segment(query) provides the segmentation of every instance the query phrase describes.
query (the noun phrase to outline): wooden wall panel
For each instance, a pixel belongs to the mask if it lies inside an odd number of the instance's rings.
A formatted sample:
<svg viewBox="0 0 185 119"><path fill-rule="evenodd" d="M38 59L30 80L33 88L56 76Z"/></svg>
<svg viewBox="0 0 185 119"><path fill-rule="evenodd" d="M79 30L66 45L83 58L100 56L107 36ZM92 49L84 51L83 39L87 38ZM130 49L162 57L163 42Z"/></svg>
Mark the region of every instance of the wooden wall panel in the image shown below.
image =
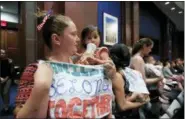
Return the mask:
<svg viewBox="0 0 185 119"><path fill-rule="evenodd" d="M132 45L134 45L139 39L139 2L137 1L133 1L133 6L132 11L133 9L132 16L132 34L133 32L132 37Z"/></svg>
<svg viewBox="0 0 185 119"><path fill-rule="evenodd" d="M19 49L17 43L18 45L18 31L8 30L1 30L1 48L5 50L9 58L13 59L15 63L16 62L17 63L19 59L17 58L21 58L19 56L19 51L18 51Z"/></svg>
<svg viewBox="0 0 185 119"><path fill-rule="evenodd" d="M76 24L78 31L78 33L79 37L80 37L82 29L86 26L91 24L92 25L97 25L97 18L98 14L96 13L98 12L97 9L97 2L65 2L65 15L69 16L74 22Z"/></svg>
<svg viewBox="0 0 185 119"><path fill-rule="evenodd" d="M122 28L124 29L122 34L125 34L123 35L124 41L123 39L124 44L128 45L129 46L133 46L138 39L139 41L139 2L133 1L134 2L130 1L124 1L126 2L122 3L122 15L124 22L122 22L122 26L123 26Z"/></svg>

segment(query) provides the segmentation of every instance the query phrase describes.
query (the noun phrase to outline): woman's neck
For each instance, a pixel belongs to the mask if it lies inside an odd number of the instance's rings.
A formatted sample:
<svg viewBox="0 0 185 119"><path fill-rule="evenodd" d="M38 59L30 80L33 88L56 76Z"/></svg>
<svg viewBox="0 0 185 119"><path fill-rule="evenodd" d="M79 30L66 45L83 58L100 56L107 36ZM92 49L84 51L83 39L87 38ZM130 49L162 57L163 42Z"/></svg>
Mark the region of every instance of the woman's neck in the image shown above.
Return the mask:
<svg viewBox="0 0 185 119"><path fill-rule="evenodd" d="M135 55L138 55L142 57L144 57L144 54L140 51Z"/></svg>
<svg viewBox="0 0 185 119"><path fill-rule="evenodd" d="M55 62L64 62L71 63L70 57L71 56L66 53L60 52L50 52L50 55L48 56L48 60Z"/></svg>

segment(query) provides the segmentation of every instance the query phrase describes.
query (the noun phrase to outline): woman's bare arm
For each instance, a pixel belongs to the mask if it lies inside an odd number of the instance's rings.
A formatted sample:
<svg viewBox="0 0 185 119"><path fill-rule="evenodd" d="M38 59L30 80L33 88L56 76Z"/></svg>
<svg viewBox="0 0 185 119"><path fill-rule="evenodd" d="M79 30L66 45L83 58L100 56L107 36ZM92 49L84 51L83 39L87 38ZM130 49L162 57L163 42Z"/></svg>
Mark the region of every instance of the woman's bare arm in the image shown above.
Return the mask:
<svg viewBox="0 0 185 119"><path fill-rule="evenodd" d="M142 58L138 56L134 56L136 57L132 58L132 62L131 67L132 68L140 72L141 73L146 84L153 84L158 82L162 80L163 78L164 77L154 78L146 78L145 71L145 64Z"/></svg>
<svg viewBox="0 0 185 119"><path fill-rule="evenodd" d="M126 100L125 96L124 85L124 81L120 73L116 73L116 77L112 80L114 93L116 98L116 100L118 104L119 105L121 110L125 111L126 110L137 108L146 103L147 102L142 103L138 102L131 102L127 100ZM148 99L147 103L149 101Z"/></svg>
<svg viewBox="0 0 185 119"><path fill-rule="evenodd" d="M39 63L38 68L34 75L34 85L30 96L26 102L21 109L17 112L16 117L17 118L46 118L47 110L48 109L42 109L44 112L44 110L46 111L45 115L43 112L42 114L44 115L37 115L39 111L42 101L49 96L49 91L51 84L52 76L52 72L50 68L45 64L40 64ZM46 105L49 103L44 104ZM49 106L44 106L47 107Z"/></svg>

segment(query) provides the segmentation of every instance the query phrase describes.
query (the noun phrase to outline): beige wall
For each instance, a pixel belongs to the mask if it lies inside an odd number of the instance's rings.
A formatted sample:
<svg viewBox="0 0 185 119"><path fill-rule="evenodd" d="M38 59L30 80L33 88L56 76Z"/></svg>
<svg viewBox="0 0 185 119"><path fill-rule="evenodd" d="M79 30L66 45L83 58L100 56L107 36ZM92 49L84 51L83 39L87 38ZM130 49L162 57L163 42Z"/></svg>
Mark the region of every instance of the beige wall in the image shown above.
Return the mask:
<svg viewBox="0 0 185 119"><path fill-rule="evenodd" d="M73 18L72 19L76 25L78 30L78 34L80 38L80 36L81 32L84 27L91 24L92 25L97 25L97 2L65 2L65 15L71 17L69 18Z"/></svg>

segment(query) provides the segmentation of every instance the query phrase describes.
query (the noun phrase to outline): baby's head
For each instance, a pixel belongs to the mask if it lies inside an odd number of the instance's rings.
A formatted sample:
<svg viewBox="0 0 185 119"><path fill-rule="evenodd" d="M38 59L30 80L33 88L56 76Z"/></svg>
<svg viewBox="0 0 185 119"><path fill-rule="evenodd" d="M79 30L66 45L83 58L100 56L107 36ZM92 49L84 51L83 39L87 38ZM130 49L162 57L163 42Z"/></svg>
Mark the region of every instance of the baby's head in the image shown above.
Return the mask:
<svg viewBox="0 0 185 119"><path fill-rule="evenodd" d="M99 47L100 43L100 31L99 30L96 26L90 25L86 27L82 30L81 36L82 46L85 48L87 48L87 44L89 43L93 43L97 46L95 47Z"/></svg>

